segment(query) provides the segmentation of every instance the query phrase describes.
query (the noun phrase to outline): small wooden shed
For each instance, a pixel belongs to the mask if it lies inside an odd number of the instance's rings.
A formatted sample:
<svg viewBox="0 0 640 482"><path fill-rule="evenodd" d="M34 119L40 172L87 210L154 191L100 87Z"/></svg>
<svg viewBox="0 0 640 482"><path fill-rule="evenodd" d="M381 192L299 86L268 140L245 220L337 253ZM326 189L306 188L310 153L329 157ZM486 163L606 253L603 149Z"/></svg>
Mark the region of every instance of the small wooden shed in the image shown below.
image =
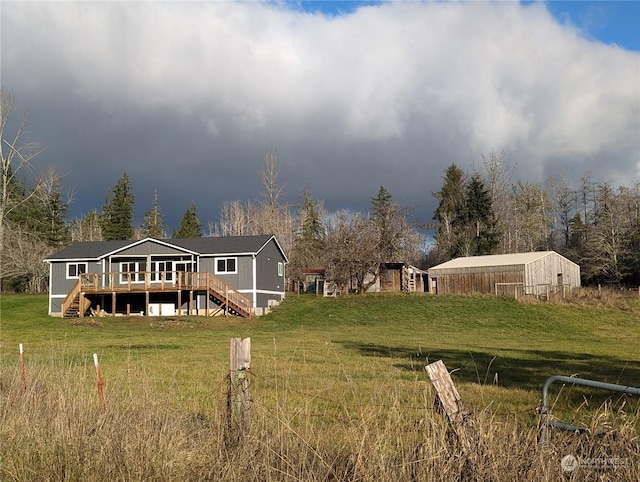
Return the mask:
<svg viewBox="0 0 640 482"><path fill-rule="evenodd" d="M398 292L402 291L409 292L422 292L426 291L426 282L427 272L416 267L405 263L389 263L382 263L379 268L379 275L375 283L369 288L368 292Z"/></svg>
<svg viewBox="0 0 640 482"><path fill-rule="evenodd" d="M435 294L462 294L477 293L518 294L518 293L535 295L580 287L580 267L575 263L553 251L520 253L457 258L428 269L429 291Z"/></svg>

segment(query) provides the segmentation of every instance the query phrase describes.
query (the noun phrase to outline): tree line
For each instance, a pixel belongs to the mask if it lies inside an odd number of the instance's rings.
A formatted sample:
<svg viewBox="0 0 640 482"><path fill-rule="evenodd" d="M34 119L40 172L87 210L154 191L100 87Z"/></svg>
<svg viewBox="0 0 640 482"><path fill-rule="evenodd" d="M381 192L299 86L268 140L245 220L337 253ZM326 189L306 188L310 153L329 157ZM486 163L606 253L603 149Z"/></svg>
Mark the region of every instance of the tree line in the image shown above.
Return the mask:
<svg viewBox="0 0 640 482"><path fill-rule="evenodd" d="M244 203L238 200L223 201L218 219L203 226L198 217L195 203L188 207L181 219L179 227L169 235L157 190L140 224L135 224L134 191L126 171L106 195L103 206L77 218L67 219L74 193L64 187L61 176L53 170L40 174L32 161L44 149L28 142L25 135L29 116L24 116L15 132L8 133L10 115L15 108L15 98L12 92L2 89L0 97L2 102L1 121L2 149L0 213L0 279L3 290L39 292L48 290L48 269L42 259L74 242L155 238L189 238L205 236L218 236L275 234L289 260L288 277L292 280L302 281L304 268L325 266L331 278L358 291L364 291L377 280L379 263L391 260L418 263L422 256L423 237L415 225L408 221L409 211L395 203L390 194L382 185L373 200L371 213L353 213L345 210L329 214L324 210L322 202L313 198L310 189L306 186L298 203L286 202L285 185L281 182L275 150L266 153L264 165L258 173L262 188L258 199Z"/></svg>
<svg viewBox="0 0 640 482"><path fill-rule="evenodd" d="M399 205L383 185L371 199L369 211L363 213L344 210L328 212L307 186L296 203L286 201L286 182L281 181L276 151L269 151L258 174L262 188L257 199L245 202L234 200L222 201L218 218L204 225L199 221L195 202L185 210L178 228L169 233L156 190L140 224L135 224L134 191L126 171L106 195L103 206L77 218L67 219L74 193L63 185L62 178L54 169L39 173L32 161L44 149L24 139L29 117L25 114L10 135L7 131L9 116L16 106L12 92L1 89L2 171L0 205L0 278L3 290L40 292L47 290L48 270L42 259L73 242L127 239L275 234L290 262L287 271L290 280L303 281L306 268L324 268L331 280L363 293L377 280L380 264L387 262L404 262L424 269L455 257L546 250L556 250L580 265L585 283L640 284L640 182L614 188L610 182L593 180L587 172L578 187L571 187L565 177L554 176L541 185L512 181L516 171L503 154L492 153L482 157L482 168L466 173L453 163L444 170L441 189L433 194L439 204L430 223L414 219L414 208ZM427 243L428 233L433 233L432 243Z"/></svg>
<svg viewBox="0 0 640 482"><path fill-rule="evenodd" d="M503 154L493 152L483 158L483 167L468 174L453 163L444 170L442 189L432 195L440 202L434 214L434 247L429 254L429 263L434 264L459 256L464 256L554 250L580 265L583 284L598 284L638 286L640 282L640 181L636 179L626 185L615 187L611 181L595 180L588 171L581 178L579 185L571 186L565 175L552 175L542 185L513 180L515 169Z"/></svg>

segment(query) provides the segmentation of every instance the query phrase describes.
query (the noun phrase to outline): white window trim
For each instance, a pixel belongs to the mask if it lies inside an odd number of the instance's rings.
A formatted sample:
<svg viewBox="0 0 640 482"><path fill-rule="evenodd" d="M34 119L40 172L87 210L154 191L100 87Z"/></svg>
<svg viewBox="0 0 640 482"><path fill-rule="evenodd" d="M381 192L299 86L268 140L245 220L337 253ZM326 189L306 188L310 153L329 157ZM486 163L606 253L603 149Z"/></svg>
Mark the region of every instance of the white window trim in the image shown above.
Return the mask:
<svg viewBox="0 0 640 482"><path fill-rule="evenodd" d="M278 262L278 276L280 277L284 276L284 263L282 262Z"/></svg>
<svg viewBox="0 0 640 482"><path fill-rule="evenodd" d="M162 260L160 261L151 261L150 266L150 283L160 283L164 282L169 283L174 283L174 260ZM159 270L157 266L161 263L165 263L165 270ZM168 264L171 269L166 269ZM164 280L162 279L164 272Z"/></svg>
<svg viewBox="0 0 640 482"><path fill-rule="evenodd" d="M84 265L85 269L84 274L86 274L88 270L88 262L70 262L66 263L66 269L65 273L66 275L66 279L79 279L80 277L80 272L79 274L78 266L83 265ZM75 276L70 276L69 273L69 269L71 265L76 265L76 271L77 275Z"/></svg>
<svg viewBox="0 0 640 482"><path fill-rule="evenodd" d="M227 257L220 257L214 258L214 274L237 274L238 272L238 258L236 257L231 256ZM225 260L225 268L227 265L227 261L232 259L235 261L235 270L233 271L219 271L218 268L218 264L219 260Z"/></svg>
<svg viewBox="0 0 640 482"><path fill-rule="evenodd" d="M141 284L145 282L144 279L140 280L139 279L141 271L140 270L140 261L130 261L126 262L119 262L120 272L120 284L129 284L129 278L125 273L131 273L135 275L131 277L131 284ZM131 264L135 264L135 271L126 271L122 268L124 264L130 265Z"/></svg>

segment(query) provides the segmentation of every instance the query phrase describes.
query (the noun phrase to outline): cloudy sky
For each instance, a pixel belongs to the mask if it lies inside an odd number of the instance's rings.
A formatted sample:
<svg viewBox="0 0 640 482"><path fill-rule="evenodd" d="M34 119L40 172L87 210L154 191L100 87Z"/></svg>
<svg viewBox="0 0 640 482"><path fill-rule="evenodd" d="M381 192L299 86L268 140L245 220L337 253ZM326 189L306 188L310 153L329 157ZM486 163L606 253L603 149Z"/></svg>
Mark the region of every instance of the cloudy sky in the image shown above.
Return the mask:
<svg viewBox="0 0 640 482"><path fill-rule="evenodd" d="M30 111L30 138L47 146L37 160L40 168L55 167L74 191L73 217L102 206L106 195L126 170L132 181L138 220L150 207L155 189L171 229L194 201L201 221L217 220L222 200L257 200L261 189L258 174L267 151L275 150L289 201L299 200L306 185L331 211L343 208L365 211L382 184L401 204L417 206L416 215L428 222L436 205L431 193L440 189L444 168L454 162L467 171L482 164L482 155L502 151L517 168L517 179L538 184L552 174L565 174L576 183L587 170L595 177L625 184L640 179L640 2L279 2L3 2L1 6L1 86L15 91L19 112Z"/></svg>

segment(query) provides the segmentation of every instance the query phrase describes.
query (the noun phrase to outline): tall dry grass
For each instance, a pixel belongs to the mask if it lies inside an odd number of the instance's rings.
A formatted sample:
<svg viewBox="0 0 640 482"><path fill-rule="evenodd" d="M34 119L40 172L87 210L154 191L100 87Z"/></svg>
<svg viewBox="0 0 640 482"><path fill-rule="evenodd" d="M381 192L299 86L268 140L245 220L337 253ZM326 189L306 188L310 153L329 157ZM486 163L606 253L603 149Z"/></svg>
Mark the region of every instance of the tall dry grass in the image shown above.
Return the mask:
<svg viewBox="0 0 640 482"><path fill-rule="evenodd" d="M638 302L640 296L638 288L630 289L624 289L608 287L599 288L589 287L583 287L575 289L551 293L548 301L544 297L540 298L533 296L522 296L517 299L521 303L542 303L551 302L557 304L606 309L616 309L620 310L640 313Z"/></svg>
<svg viewBox="0 0 640 482"><path fill-rule="evenodd" d="M208 401L194 404L198 411L189 411L172 403L154 382L137 373L131 380L106 382L106 411L100 408L92 369L69 365L62 366L47 365L32 369L26 392L15 368L0 373L0 481L17 481L415 481L488 480L499 481L530 480L640 480L639 445L636 430L640 414L621 421L605 407L592 417L591 434L577 435L554 432L544 447L538 443L537 427L523 429L515 414L506 420L488 408L472 414L477 440L474 453L463 453L442 414L434 407L433 392L428 384L416 382L411 393L400 393L390 385L381 383L373 398L353 401L352 394L340 401L315 400L297 392L289 381L283 382L276 398L262 401L258 383L254 388L250 430L238 444L226 444L225 383L213 388ZM571 472L562 471L561 460L568 453L584 459L615 459L619 463L602 467L581 467Z"/></svg>

